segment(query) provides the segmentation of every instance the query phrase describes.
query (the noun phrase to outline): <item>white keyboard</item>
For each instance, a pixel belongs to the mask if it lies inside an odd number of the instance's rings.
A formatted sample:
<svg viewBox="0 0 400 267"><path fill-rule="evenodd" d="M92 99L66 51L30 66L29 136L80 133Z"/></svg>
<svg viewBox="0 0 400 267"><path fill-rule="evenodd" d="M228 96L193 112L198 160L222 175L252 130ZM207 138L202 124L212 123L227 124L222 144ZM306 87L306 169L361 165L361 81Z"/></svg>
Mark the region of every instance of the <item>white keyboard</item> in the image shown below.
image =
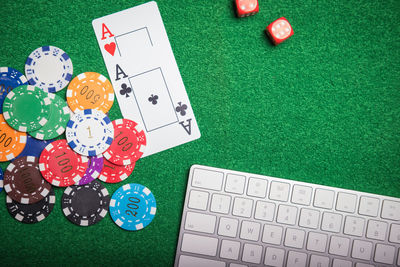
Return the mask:
<svg viewBox="0 0 400 267"><path fill-rule="evenodd" d="M175 267L237 267L241 266L338 267L400 266L400 199L319 185L198 165L193 165L190 171L175 261Z"/></svg>

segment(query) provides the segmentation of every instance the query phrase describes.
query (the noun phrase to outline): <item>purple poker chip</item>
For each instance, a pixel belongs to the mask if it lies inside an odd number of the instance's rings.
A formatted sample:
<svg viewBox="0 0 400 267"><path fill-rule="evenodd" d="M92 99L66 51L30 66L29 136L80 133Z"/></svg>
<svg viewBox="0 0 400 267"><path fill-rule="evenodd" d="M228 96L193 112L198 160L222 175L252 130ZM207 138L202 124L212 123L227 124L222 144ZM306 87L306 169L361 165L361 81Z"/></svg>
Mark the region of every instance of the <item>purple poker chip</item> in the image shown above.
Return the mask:
<svg viewBox="0 0 400 267"><path fill-rule="evenodd" d="M100 154L101 155L93 156L88 158L88 167L84 176L75 184L78 185L85 185L91 182L97 178L100 174L101 171L103 167L104 159L102 155Z"/></svg>

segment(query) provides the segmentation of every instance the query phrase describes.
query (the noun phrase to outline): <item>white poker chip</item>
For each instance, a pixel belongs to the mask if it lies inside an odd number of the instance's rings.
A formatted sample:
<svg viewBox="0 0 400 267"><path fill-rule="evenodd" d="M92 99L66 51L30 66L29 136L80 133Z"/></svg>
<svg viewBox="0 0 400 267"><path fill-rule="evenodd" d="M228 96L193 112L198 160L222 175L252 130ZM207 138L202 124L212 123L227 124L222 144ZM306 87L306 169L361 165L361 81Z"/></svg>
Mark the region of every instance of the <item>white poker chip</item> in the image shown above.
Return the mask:
<svg viewBox="0 0 400 267"><path fill-rule="evenodd" d="M53 93L57 92L65 88L72 78L73 70L72 62L68 54L58 47L50 46L44 46L36 49L29 55L25 64L25 73L29 84L41 88L43 91Z"/></svg>
<svg viewBox="0 0 400 267"><path fill-rule="evenodd" d="M104 152L110 146L113 141L114 135L114 128L108 116L99 110L89 109L77 112L73 115L67 125L66 132L66 138L69 146L76 152L82 155L89 156L95 156Z"/></svg>

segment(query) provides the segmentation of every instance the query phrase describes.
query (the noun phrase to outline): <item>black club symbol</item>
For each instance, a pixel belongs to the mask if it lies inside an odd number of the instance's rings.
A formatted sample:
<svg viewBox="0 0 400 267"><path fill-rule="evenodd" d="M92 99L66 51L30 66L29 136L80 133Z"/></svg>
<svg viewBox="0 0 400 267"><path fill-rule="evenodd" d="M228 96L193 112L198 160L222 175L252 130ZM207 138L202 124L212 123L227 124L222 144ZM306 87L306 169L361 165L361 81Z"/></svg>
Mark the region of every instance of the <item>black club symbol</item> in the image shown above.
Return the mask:
<svg viewBox="0 0 400 267"><path fill-rule="evenodd" d="M126 97L129 97L129 93L133 92L131 91L133 90L124 83L121 86L122 90L120 90L120 94L122 95L126 95Z"/></svg>
<svg viewBox="0 0 400 267"><path fill-rule="evenodd" d="M148 99L149 103L150 102L154 105L158 104L157 103L158 97L158 95L155 95L151 94L151 95Z"/></svg>
<svg viewBox="0 0 400 267"><path fill-rule="evenodd" d="M178 106L176 108L176 112L180 112L181 117L182 116L185 116L186 114L186 109L188 108L186 104L182 104L182 102L178 102Z"/></svg>

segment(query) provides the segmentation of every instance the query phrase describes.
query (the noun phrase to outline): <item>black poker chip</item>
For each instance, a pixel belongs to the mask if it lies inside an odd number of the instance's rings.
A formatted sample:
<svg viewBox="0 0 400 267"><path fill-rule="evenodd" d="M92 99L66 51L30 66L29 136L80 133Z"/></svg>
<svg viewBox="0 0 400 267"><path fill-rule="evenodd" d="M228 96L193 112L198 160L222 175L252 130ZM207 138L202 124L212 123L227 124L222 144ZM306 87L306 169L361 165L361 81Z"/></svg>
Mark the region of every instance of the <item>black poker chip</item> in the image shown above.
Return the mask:
<svg viewBox="0 0 400 267"><path fill-rule="evenodd" d="M71 186L67 187L62 196L62 210L67 219L73 223L80 226L88 226L96 224L106 216L108 212L110 200L110 196L106 188L101 183L95 180L90 183L82 186Z"/></svg>
<svg viewBox="0 0 400 267"><path fill-rule="evenodd" d="M6 198L6 204L8 211L12 217L19 221L23 223L32 224L39 222L45 219L50 214L54 207L55 203L55 196L54 189L51 188L50 193L46 197L39 201L35 203L31 204L22 204L12 199L8 195Z"/></svg>

